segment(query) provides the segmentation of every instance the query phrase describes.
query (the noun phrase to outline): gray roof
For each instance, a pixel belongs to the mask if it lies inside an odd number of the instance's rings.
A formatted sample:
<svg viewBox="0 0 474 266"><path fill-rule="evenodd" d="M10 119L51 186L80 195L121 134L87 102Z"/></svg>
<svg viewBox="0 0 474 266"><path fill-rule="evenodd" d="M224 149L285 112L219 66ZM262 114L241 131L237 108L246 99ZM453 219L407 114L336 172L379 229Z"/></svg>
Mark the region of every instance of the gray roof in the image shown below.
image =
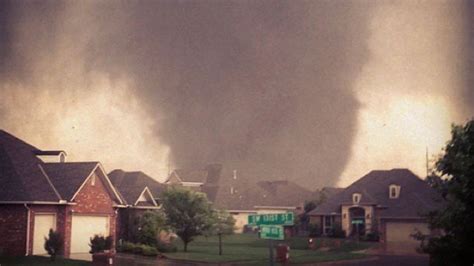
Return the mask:
<svg viewBox="0 0 474 266"><path fill-rule="evenodd" d="M86 179L92 172L99 163L97 162L69 162L67 163L44 163L42 166L45 171L59 193L63 199L67 200L71 200L74 195Z"/></svg>
<svg viewBox="0 0 474 266"><path fill-rule="evenodd" d="M116 169L109 173L108 175L113 185L114 185L125 200L127 204L132 205L136 202L144 188L148 187L151 193L154 198L158 198L162 191L164 190L165 186L157 181L151 177L140 171L131 172L127 172L120 169Z"/></svg>
<svg viewBox="0 0 474 266"><path fill-rule="evenodd" d="M372 171L355 182L340 192L327 199L325 202L309 213L310 215L341 214L341 204L352 205L352 197L353 193L359 193L362 195L359 205L373 205L379 207L380 217L393 217L398 218L419 217L423 213L438 208L441 204L439 195L424 181L407 169L393 169L391 170L376 170ZM401 186L399 198L393 199L389 199L389 187L392 184Z"/></svg>
<svg viewBox="0 0 474 266"><path fill-rule="evenodd" d="M0 201L11 202L58 202L64 200L70 201L75 193L99 163L95 162L53 163L45 163L35 155L55 154L59 151L43 151L25 142L0 129L0 181L2 185L0 187Z"/></svg>
<svg viewBox="0 0 474 266"><path fill-rule="evenodd" d="M40 201L57 202L59 199L54 190L41 170L39 166L43 162L34 155L39 149L25 142L0 129L0 201Z"/></svg>
<svg viewBox="0 0 474 266"><path fill-rule="evenodd" d="M302 207L305 201L315 198L315 193L300 186L293 182L285 180L261 181L256 183L242 180L238 180L233 184L227 184L219 187L216 198L214 203L217 207L229 210L254 210L256 206L281 207ZM230 192L233 187L233 193Z"/></svg>

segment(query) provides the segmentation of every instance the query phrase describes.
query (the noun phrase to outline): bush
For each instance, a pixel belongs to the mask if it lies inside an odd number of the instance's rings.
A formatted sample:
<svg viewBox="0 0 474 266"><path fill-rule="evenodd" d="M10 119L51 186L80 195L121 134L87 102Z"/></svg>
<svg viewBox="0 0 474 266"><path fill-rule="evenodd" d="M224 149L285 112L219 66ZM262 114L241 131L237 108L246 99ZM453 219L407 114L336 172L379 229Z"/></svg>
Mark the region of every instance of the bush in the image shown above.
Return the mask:
<svg viewBox="0 0 474 266"><path fill-rule="evenodd" d="M56 255L60 253L61 247L62 249L63 240L60 234L57 232L50 229L49 234L47 238L45 236L45 240L44 247L47 252L51 257L51 260L54 261L56 257Z"/></svg>
<svg viewBox="0 0 474 266"><path fill-rule="evenodd" d="M141 216L136 216L130 230L131 232L131 236L129 240L136 243L142 243L151 246L156 246L158 233L162 230L166 229L165 222L165 218L161 212L153 211L147 211Z"/></svg>
<svg viewBox="0 0 474 266"><path fill-rule="evenodd" d="M345 238L345 232L342 228L341 224L337 223L335 223L332 229L328 235L329 237L340 238Z"/></svg>
<svg viewBox="0 0 474 266"><path fill-rule="evenodd" d="M130 253L147 256L155 256L159 254L158 250L155 247L143 244L137 244L125 241L118 247L117 246L117 251L120 252L126 253Z"/></svg>
<svg viewBox="0 0 474 266"><path fill-rule="evenodd" d="M143 246L144 246L146 245L139 244L135 244L133 248L132 253L137 254L142 254L143 250Z"/></svg>
<svg viewBox="0 0 474 266"><path fill-rule="evenodd" d="M316 224L308 224L309 237L316 237L321 235L320 229L318 225Z"/></svg>
<svg viewBox="0 0 474 266"><path fill-rule="evenodd" d="M161 241L158 241L157 246L158 251L165 253L168 253L177 252L178 248L177 247L174 243L165 243Z"/></svg>
<svg viewBox="0 0 474 266"><path fill-rule="evenodd" d="M135 244L130 242L124 241L123 240L122 244L118 245L117 247L117 251L120 252L128 253L132 253L135 247Z"/></svg>
<svg viewBox="0 0 474 266"><path fill-rule="evenodd" d="M158 251L155 247L144 245L142 245L142 254L145 256L156 256L158 255Z"/></svg>
<svg viewBox="0 0 474 266"><path fill-rule="evenodd" d="M378 231L372 231L367 234L363 236L362 240L367 241L372 241L376 242L379 241L379 235Z"/></svg>
<svg viewBox="0 0 474 266"><path fill-rule="evenodd" d="M96 235L92 238L90 238L90 242L89 246L91 247L90 253L95 253L104 252L104 250L109 250L112 248L112 244L113 240L111 236L105 237L100 235Z"/></svg>

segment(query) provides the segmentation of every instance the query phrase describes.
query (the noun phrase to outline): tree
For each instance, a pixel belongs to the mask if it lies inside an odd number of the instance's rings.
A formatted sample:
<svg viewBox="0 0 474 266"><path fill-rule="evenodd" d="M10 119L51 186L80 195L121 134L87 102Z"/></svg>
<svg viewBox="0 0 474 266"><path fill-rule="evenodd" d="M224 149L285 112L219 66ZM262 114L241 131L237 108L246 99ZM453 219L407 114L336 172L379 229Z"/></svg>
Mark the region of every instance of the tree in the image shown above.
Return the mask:
<svg viewBox="0 0 474 266"><path fill-rule="evenodd" d="M166 229L165 223L165 219L164 215L160 212L156 211L146 211L142 216L138 216L135 218L134 225L132 229L132 237L133 241L152 246L157 246L157 237L161 230Z"/></svg>
<svg viewBox="0 0 474 266"><path fill-rule="evenodd" d="M212 207L205 194L177 187L174 187L167 190L163 193L163 208L166 215L166 219L167 223L181 239L184 244L184 251L187 252L187 245L197 236L201 235L212 227L214 219Z"/></svg>
<svg viewBox="0 0 474 266"><path fill-rule="evenodd" d="M319 199L313 200L305 201L304 206L304 211L300 216L299 214L299 218L297 221L298 226L295 228L299 228L303 230L313 231L309 233L313 235L314 235L317 229L315 226L310 226L310 220L309 213L322 203L325 199L325 194L321 193L319 197Z"/></svg>
<svg viewBox="0 0 474 266"><path fill-rule="evenodd" d="M45 240L44 247L47 252L51 257L51 259L53 262L58 254L59 254L63 244L63 240L62 237L59 232L57 232L50 228L49 232L48 237L45 237Z"/></svg>
<svg viewBox="0 0 474 266"><path fill-rule="evenodd" d="M474 226L472 225L474 216L474 119L463 125L452 125L452 139L447 143L442 156L436 163L436 170L429 179L430 184L439 191L445 203L444 207L438 210L430 212L427 217L431 228L440 232L439 235L429 238L418 234L417 238L422 240L421 250L430 254L432 265L471 265L474 261L474 246L472 242L474 238Z"/></svg>
<svg viewBox="0 0 474 266"><path fill-rule="evenodd" d="M208 236L213 235L217 235L219 240L219 255L222 255L222 236L225 235L229 235L234 233L235 227L235 220L227 211L221 210L216 210L213 212L212 221L212 225L205 233L204 231L204 235Z"/></svg>

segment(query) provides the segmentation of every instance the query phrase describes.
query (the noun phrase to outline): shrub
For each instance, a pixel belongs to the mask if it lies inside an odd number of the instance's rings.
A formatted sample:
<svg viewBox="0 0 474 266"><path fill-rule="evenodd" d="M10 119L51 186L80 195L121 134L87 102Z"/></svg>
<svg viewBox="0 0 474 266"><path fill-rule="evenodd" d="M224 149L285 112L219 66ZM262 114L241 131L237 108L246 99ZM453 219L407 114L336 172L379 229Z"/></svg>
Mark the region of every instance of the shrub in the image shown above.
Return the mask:
<svg viewBox="0 0 474 266"><path fill-rule="evenodd" d="M60 253L61 247L62 249L63 240L60 234L58 232L51 230L50 228L48 237L45 237L45 240L44 247L47 252L51 257L51 260L54 261L56 257L56 255Z"/></svg>
<svg viewBox="0 0 474 266"><path fill-rule="evenodd" d="M308 224L309 237L315 237L320 236L321 233L320 230L319 226L316 224Z"/></svg>
<svg viewBox="0 0 474 266"><path fill-rule="evenodd" d="M159 254L159 250L155 247L143 244L137 244L125 241L117 248L117 252L132 253L139 255L150 256L155 256Z"/></svg>
<svg viewBox="0 0 474 266"><path fill-rule="evenodd" d="M121 246L121 248L120 246L121 252L129 253L133 253L133 251L136 245L133 243L124 241Z"/></svg>
<svg viewBox="0 0 474 266"><path fill-rule="evenodd" d="M165 253L168 253L177 252L177 246L173 243L165 243L161 241L158 241L157 246L158 251Z"/></svg>
<svg viewBox="0 0 474 266"><path fill-rule="evenodd" d="M135 254L142 254L143 250L143 246L144 246L146 245L139 244L135 244L132 251Z"/></svg>
<svg viewBox="0 0 474 266"><path fill-rule="evenodd" d="M372 231L370 232L363 237L363 240L366 241L379 241L379 235L378 231Z"/></svg>
<svg viewBox="0 0 474 266"><path fill-rule="evenodd" d="M137 243L141 243L152 246L156 246L158 233L162 230L166 230L165 221L165 217L161 212L153 211L147 211L141 216L135 217L133 224L130 229L131 233L130 241Z"/></svg>
<svg viewBox="0 0 474 266"><path fill-rule="evenodd" d="M105 237L100 235L96 235L92 238L90 238L90 242L89 246L91 247L90 253L97 253L102 252L105 250L109 250L112 248L112 244L113 240L111 236Z"/></svg>
<svg viewBox="0 0 474 266"><path fill-rule="evenodd" d="M336 238L345 238L345 232L342 228L341 224L337 223L335 223L331 231L328 235L328 236Z"/></svg>
<svg viewBox="0 0 474 266"><path fill-rule="evenodd" d="M155 247L144 245L142 245L142 254L145 256L156 256L158 255L158 251Z"/></svg>

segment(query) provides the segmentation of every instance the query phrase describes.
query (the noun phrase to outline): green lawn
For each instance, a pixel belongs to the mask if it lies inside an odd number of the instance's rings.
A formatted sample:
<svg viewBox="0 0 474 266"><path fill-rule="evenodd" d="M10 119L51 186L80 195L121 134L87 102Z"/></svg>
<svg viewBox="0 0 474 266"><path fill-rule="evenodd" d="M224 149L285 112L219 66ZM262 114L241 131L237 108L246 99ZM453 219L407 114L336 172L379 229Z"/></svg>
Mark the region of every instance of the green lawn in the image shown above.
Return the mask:
<svg viewBox="0 0 474 266"><path fill-rule="evenodd" d="M57 258L56 261L52 262L49 257L33 256L29 256L25 257L0 257L0 266L9 265L27 265L44 266L48 265L49 266L53 265L80 266L87 266L92 264L90 262Z"/></svg>
<svg viewBox="0 0 474 266"><path fill-rule="evenodd" d="M217 237L208 237L210 238L199 237L188 245L188 253L183 252L183 247L182 243L178 241L179 252L175 253L165 253L168 258L184 260L214 262L241 262L245 264L251 264L260 265L268 260L268 241L260 239L255 235L245 234L237 234L223 237L223 255L218 256L218 241ZM375 243L362 242L358 243L341 239L341 245L337 246L334 239L316 239L316 245L321 247L321 241L325 243L324 245L330 249L325 251L311 250L307 248L307 237L294 237L284 241L275 241L275 246L280 243L284 243L290 245L290 263L303 263L363 258L368 255L352 252L365 249L377 244Z"/></svg>

